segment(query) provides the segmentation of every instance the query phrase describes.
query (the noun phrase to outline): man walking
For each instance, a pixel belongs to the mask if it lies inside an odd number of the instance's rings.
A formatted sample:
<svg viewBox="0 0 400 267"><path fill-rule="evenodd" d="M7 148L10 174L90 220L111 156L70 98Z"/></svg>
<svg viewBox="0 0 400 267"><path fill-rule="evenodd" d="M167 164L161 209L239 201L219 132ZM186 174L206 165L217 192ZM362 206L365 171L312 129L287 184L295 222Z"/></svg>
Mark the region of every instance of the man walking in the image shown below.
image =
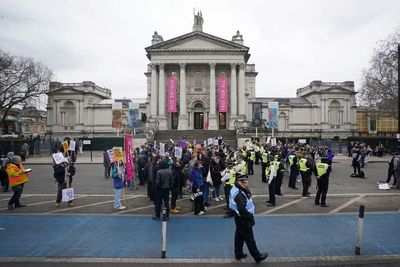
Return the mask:
<svg viewBox="0 0 400 267"><path fill-rule="evenodd" d="M247 257L247 254L243 253L243 246L245 242L250 253L256 262L258 263L264 260L268 257L268 253L260 253L257 247L253 232L253 227L255 224L254 216L255 212L255 207L249 190L247 187L248 181L246 176L242 175L236 178L235 186L231 189L229 201L230 208L234 211L234 215L236 228L235 235L234 243L234 247L235 259L240 260Z"/></svg>

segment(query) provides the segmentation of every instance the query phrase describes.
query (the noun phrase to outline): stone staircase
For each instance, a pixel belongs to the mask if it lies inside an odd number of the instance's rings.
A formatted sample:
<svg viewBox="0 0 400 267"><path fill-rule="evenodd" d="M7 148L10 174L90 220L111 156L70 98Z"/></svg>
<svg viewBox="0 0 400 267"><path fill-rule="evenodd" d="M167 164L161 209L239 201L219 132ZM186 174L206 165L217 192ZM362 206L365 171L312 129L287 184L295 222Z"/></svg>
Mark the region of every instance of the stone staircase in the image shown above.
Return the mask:
<svg viewBox="0 0 400 267"><path fill-rule="evenodd" d="M237 147L236 131L232 130L182 130L184 131L178 130L168 130L164 131L156 131L153 141L169 143L171 138L175 142L181 139L184 135L187 141L193 142L193 140L197 140L198 143L202 142L207 139L217 137L220 135L222 136L224 143L233 147Z"/></svg>

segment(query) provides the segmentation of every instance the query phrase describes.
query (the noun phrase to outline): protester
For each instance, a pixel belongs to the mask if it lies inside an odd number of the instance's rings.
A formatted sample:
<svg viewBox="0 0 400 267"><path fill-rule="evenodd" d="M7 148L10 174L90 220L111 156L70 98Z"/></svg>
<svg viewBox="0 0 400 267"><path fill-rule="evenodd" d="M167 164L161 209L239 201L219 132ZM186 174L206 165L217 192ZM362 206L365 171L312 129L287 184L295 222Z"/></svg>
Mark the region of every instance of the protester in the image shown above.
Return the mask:
<svg viewBox="0 0 400 267"><path fill-rule="evenodd" d="M62 190L67 188L66 175L67 173L67 178L69 179L68 184L72 183L72 177L75 173L75 171L74 167L70 169L70 163L66 157L60 164L55 164L54 167L54 175L53 175L56 181L58 186L56 200L56 207L60 207L60 204L62 200ZM73 206L72 200L68 202L68 206Z"/></svg>
<svg viewBox="0 0 400 267"><path fill-rule="evenodd" d="M125 186L125 169L123 163L123 161L118 161L120 162L115 162L112 167L112 173L114 192L114 209L119 210L123 210L127 208L121 204L121 198L123 189Z"/></svg>
<svg viewBox="0 0 400 267"><path fill-rule="evenodd" d="M182 188L182 184L183 176L181 163L179 159L176 159L172 168L173 175L174 179L173 186L171 189L171 212L176 214L180 212L180 207L176 205L176 201L178 197L178 196L181 192Z"/></svg>
<svg viewBox="0 0 400 267"><path fill-rule="evenodd" d="M105 149L103 153L103 158L104 174L104 178L106 179L110 178L110 174L111 166L109 155L107 151L107 149Z"/></svg>
<svg viewBox="0 0 400 267"><path fill-rule="evenodd" d="M169 197L170 191L173 187L174 179L172 171L168 168L168 164L166 160L161 160L159 164L159 169L156 174L155 179L155 185L154 187L157 193L156 192L155 214L152 218L155 220L160 220L161 210L162 203L166 209L166 215L168 220L170 208L169 203Z"/></svg>
<svg viewBox="0 0 400 267"><path fill-rule="evenodd" d="M30 170L29 169L25 170L25 169L21 162L21 157L17 156L13 156L9 165L8 163L6 170L9 180L9 184L12 189L14 193L8 203L7 209L12 210L15 208L19 208L26 207L26 205L20 203L20 198L23 192L24 184L28 182L29 178L29 174Z"/></svg>
<svg viewBox="0 0 400 267"><path fill-rule="evenodd" d="M210 169L211 173L212 181L214 188L213 193L212 191L214 201L218 201L216 202L223 200L223 197L220 197L220 187L222 182L221 181L222 176L221 175L222 170L221 161L219 157L213 157L211 162Z"/></svg>
<svg viewBox="0 0 400 267"><path fill-rule="evenodd" d="M194 205L194 214L197 215L203 215L204 213L203 194L202 190L204 183L202 167L199 161L196 161L190 174L190 180L192 183L192 190Z"/></svg>

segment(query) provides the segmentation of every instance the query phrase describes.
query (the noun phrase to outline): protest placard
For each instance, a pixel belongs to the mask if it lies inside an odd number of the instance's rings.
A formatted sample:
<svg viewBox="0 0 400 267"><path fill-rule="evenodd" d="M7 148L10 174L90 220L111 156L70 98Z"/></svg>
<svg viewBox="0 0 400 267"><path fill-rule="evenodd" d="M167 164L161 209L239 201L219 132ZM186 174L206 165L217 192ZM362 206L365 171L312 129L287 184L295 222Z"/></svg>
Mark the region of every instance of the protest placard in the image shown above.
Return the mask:
<svg viewBox="0 0 400 267"><path fill-rule="evenodd" d="M122 147L114 147L113 150L113 156L115 161L118 161L123 160L123 152Z"/></svg>
<svg viewBox="0 0 400 267"><path fill-rule="evenodd" d="M57 153L52 154L52 156L54 160L57 165L62 163L65 158L64 157L63 153L59 152Z"/></svg>
<svg viewBox="0 0 400 267"><path fill-rule="evenodd" d="M69 148L70 151L75 151L76 143L75 141L70 141Z"/></svg>

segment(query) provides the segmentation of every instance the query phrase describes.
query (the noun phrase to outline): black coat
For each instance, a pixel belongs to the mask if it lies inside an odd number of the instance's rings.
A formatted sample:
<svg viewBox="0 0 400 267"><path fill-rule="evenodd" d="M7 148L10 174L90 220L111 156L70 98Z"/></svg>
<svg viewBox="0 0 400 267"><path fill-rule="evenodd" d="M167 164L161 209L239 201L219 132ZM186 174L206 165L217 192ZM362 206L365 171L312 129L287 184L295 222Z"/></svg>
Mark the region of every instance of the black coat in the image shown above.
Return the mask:
<svg viewBox="0 0 400 267"><path fill-rule="evenodd" d="M255 222L253 214L248 211L246 207L247 205L247 200L246 198L241 192L244 192L249 199L252 195L248 189L242 189L239 185L235 185L239 190L240 192L235 196L235 201L237 205L237 207L238 211L240 215L239 217L235 212L235 222L238 227L250 228L254 226Z"/></svg>

